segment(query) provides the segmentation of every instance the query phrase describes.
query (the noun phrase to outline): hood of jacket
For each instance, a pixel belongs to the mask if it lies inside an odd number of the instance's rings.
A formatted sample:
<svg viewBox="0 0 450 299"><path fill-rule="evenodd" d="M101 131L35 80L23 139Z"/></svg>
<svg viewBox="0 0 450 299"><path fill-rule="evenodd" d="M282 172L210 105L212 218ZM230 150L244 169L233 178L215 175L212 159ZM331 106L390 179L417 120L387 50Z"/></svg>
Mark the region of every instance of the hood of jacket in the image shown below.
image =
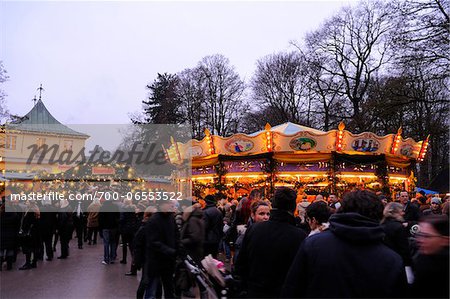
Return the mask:
<svg viewBox="0 0 450 299"><path fill-rule="evenodd" d="M350 241L354 241L367 243L372 242L381 242L385 235L383 228L381 227L379 223L358 213L338 213L332 215L329 220L330 225L329 230L339 237Z"/></svg>
<svg viewBox="0 0 450 299"><path fill-rule="evenodd" d="M200 219L203 218L203 211L199 208L192 208L194 209L190 212L186 212L186 211L182 213L182 217L183 221L187 221L190 217L196 217Z"/></svg>

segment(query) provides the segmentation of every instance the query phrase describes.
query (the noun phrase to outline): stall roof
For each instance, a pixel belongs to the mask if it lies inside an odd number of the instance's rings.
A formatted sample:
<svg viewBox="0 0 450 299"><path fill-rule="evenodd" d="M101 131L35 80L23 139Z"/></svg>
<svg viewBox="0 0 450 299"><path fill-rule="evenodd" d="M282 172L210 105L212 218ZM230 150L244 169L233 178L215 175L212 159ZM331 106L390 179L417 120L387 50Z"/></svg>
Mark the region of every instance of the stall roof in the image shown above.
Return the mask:
<svg viewBox="0 0 450 299"><path fill-rule="evenodd" d="M0 181L17 180L32 180L35 176L37 174L33 173L19 173L11 172L7 172L3 174L0 174Z"/></svg>

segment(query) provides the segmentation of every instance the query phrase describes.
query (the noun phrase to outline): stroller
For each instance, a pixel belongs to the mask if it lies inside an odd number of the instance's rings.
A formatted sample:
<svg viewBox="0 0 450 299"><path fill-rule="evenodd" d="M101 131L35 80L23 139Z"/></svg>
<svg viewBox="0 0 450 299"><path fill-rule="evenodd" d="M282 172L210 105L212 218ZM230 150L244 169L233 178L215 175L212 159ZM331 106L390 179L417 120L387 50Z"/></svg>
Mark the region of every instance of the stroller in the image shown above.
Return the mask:
<svg viewBox="0 0 450 299"><path fill-rule="evenodd" d="M210 255L206 257L202 260L201 265L199 265L188 255L182 260L187 269L195 279L196 282L200 291L200 298L217 299L224 299L229 297L229 289L226 285L234 280L228 272L219 270L217 266L217 261L213 259Z"/></svg>

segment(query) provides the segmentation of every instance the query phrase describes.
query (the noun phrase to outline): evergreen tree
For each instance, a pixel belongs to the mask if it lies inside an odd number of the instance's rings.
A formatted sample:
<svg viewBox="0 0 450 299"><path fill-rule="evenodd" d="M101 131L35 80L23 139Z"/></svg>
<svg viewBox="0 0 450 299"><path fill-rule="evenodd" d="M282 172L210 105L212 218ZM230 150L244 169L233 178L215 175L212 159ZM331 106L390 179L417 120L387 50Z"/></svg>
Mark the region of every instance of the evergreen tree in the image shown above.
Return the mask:
<svg viewBox="0 0 450 299"><path fill-rule="evenodd" d="M151 85L147 85L149 92L148 99L143 101L144 107L144 123L163 124L177 124L182 122L182 116L180 112L180 101L177 95L177 86L179 81L176 75L166 73L162 74L158 73L157 77Z"/></svg>

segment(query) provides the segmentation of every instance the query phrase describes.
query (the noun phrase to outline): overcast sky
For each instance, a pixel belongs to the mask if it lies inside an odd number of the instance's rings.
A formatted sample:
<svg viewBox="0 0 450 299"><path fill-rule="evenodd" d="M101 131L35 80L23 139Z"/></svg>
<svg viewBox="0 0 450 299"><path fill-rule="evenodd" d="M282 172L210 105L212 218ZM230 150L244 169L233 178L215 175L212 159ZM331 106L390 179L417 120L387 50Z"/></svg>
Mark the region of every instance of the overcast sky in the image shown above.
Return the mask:
<svg viewBox="0 0 450 299"><path fill-rule="evenodd" d="M207 1L197 2L164 2L154 1L128 2L21 2L4 0L0 2L1 58L10 78L3 86L7 94L7 105L12 114L25 115L33 106L32 98L38 94L37 88L42 83L45 90L42 97L44 103L56 119L67 124L98 124L129 123L129 113L141 111L141 102L147 95L145 86L154 80L158 72L175 73L194 66L206 55L221 54L227 57L244 80L249 81L255 69L256 60L263 56L285 50L294 49L288 44L292 40L300 40L309 31L313 30L341 7L355 1L348 1L230 2Z"/></svg>

